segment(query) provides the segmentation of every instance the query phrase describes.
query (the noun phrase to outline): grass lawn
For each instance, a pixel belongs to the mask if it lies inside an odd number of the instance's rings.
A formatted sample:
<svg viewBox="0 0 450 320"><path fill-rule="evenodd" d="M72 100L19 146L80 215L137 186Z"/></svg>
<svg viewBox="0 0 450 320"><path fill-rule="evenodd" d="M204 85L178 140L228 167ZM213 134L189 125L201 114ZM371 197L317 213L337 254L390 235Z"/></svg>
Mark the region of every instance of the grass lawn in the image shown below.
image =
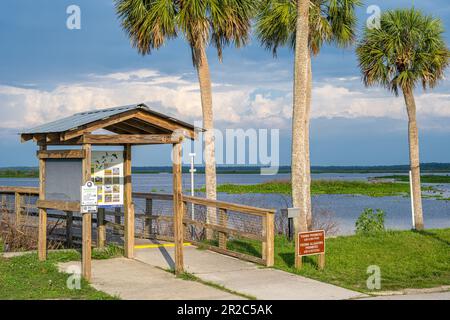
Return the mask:
<svg viewBox="0 0 450 320"><path fill-rule="evenodd" d="M7 258L0 257L0 300L13 299L109 299L116 299L105 293L96 290L90 286L86 281L82 280L81 286L81 290L71 290L67 288L66 282L69 275L58 271L57 265L59 262L80 261L80 253L74 250L67 250L69 251L49 252L47 261L41 263L38 259L37 254L26 254L22 256ZM110 258L119 254L120 250L110 247L105 250L99 251L93 249L93 259L103 259Z"/></svg>
<svg viewBox="0 0 450 320"><path fill-rule="evenodd" d="M407 231L390 231L371 236L354 235L326 239L326 266L323 271L317 270L317 257L313 256L304 258L304 267L298 271L294 267L294 243L287 241L286 238L277 236L275 242L275 268L294 273L358 291L369 293L377 293L366 288L366 281L368 277L367 268L372 265L380 266L381 273L381 291L396 290L411 288L429 288L444 285L450 285L450 229L440 229L421 232ZM230 241L229 246L235 250L249 254L258 255L261 249L256 243L236 241L234 243Z"/></svg>
<svg viewBox="0 0 450 320"><path fill-rule="evenodd" d="M324 194L341 194L364 195L374 197L395 196L408 195L410 191L409 184L402 183L386 182L348 181L343 181L313 180L311 186L311 192L313 195ZM264 183L252 185L223 184L218 186L217 191L232 194L257 193L264 193L291 194L291 185L289 181L272 181ZM429 191L434 190L431 186L422 187L422 191Z"/></svg>

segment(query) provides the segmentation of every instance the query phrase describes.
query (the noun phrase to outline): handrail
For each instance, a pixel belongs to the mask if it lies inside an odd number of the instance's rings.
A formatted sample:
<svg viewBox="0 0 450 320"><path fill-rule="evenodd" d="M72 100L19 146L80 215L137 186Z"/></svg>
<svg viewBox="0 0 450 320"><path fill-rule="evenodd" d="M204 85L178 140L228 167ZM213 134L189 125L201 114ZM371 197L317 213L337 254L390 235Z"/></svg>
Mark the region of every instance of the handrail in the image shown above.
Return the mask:
<svg viewBox="0 0 450 320"><path fill-rule="evenodd" d="M35 187L25 187L5 186L0 186L0 193L12 194L17 193L22 194L39 195L39 188Z"/></svg>
<svg viewBox="0 0 450 320"><path fill-rule="evenodd" d="M243 213L259 215L260 216L264 216L269 213L270 214L275 214L277 210L271 209L267 209L238 204L231 203L222 201L208 199L190 196L183 195L181 199L185 202L189 202L195 204L213 207L234 211L238 211Z"/></svg>

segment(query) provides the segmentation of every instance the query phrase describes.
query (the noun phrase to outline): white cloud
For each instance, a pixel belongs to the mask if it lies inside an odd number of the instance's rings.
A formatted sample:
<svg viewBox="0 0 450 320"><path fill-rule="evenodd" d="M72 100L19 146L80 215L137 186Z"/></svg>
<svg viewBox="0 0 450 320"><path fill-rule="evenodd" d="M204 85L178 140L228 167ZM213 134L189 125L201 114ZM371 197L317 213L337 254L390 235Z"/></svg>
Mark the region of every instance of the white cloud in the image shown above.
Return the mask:
<svg viewBox="0 0 450 320"><path fill-rule="evenodd" d="M102 75L89 75L84 82L60 85L51 90L46 90L0 85L0 128L20 129L33 126L78 112L98 108L102 108L144 102L162 112L168 113L190 122L201 121L201 104L198 84L195 78L191 79L182 75L165 75L156 70L145 69ZM213 83L213 94L214 116L218 126L249 127L259 128L266 127L288 128L290 124L292 97L289 84L272 91L268 89L266 79L263 86L259 86L256 78L254 86L237 83ZM395 97L381 89L366 89L357 84L355 76L343 79L328 79L321 83L314 83L313 95L312 118L333 117L356 118L367 117L401 119L406 119L403 97ZM416 96L419 119L425 119L431 129L442 129L445 123L442 118L450 118L450 95L441 93L420 93ZM427 121L431 119L441 119L437 122Z"/></svg>

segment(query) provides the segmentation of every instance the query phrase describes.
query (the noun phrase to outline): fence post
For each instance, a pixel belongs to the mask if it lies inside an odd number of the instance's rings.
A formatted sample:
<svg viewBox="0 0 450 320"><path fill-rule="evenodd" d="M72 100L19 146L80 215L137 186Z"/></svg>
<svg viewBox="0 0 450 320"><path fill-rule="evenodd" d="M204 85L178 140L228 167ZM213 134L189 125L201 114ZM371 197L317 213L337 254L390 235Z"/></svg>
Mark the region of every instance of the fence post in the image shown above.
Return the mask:
<svg viewBox="0 0 450 320"><path fill-rule="evenodd" d="M146 198L146 208L145 212L148 217L147 216L144 220L144 237L146 232L148 233L148 237L150 238L152 236L153 232L153 226L152 211L153 203L152 199Z"/></svg>
<svg viewBox="0 0 450 320"><path fill-rule="evenodd" d="M121 209L120 207L116 207L115 210L114 220L116 225L121 225ZM117 226L115 229L114 227L114 233L120 235L120 230Z"/></svg>
<svg viewBox="0 0 450 320"><path fill-rule="evenodd" d="M266 229L265 234L266 238L265 247L265 253L266 267L270 267L274 265L274 221L275 215L272 213L267 213L266 216Z"/></svg>
<svg viewBox="0 0 450 320"><path fill-rule="evenodd" d="M106 236L105 217L105 208L99 208L97 214L97 247L100 248L104 248L105 244Z"/></svg>
<svg viewBox="0 0 450 320"><path fill-rule="evenodd" d="M225 209L221 209L220 207L219 212L219 225L225 227L227 226L227 210ZM222 249L227 249L227 234L223 232L219 232L219 247Z"/></svg>
<svg viewBox="0 0 450 320"><path fill-rule="evenodd" d="M73 246L73 229L72 231L73 223L73 212L69 211L67 212L66 213L66 240L68 248Z"/></svg>
<svg viewBox="0 0 450 320"><path fill-rule="evenodd" d="M21 221L21 208L22 210L21 205L21 195L17 192L15 192L15 210L16 220L15 222L16 226L20 225Z"/></svg>

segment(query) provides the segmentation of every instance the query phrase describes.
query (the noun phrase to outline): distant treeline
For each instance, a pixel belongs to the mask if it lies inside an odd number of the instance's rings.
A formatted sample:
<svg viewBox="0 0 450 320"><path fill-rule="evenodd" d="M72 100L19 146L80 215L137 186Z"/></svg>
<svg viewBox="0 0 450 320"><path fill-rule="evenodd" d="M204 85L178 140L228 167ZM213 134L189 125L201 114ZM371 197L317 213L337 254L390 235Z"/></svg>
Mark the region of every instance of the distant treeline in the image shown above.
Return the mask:
<svg viewBox="0 0 450 320"><path fill-rule="evenodd" d="M388 166L312 166L311 171L316 174L325 173L406 173L410 170L408 165L392 165ZM5 178L19 178L38 177L38 169L35 167L11 167L7 168L0 168L0 177ZM217 166L217 174L260 174L262 166ZM144 167L133 167L132 169L133 173L138 174L165 173L172 173L172 166L146 166ZM422 172L433 173L445 172L446 173L450 172L450 163L422 163L421 168ZM279 173L290 173L291 169L290 166L280 166L278 172ZM204 167L200 166L196 167L197 173L204 173ZM189 172L189 167L184 165L183 170L184 174Z"/></svg>

